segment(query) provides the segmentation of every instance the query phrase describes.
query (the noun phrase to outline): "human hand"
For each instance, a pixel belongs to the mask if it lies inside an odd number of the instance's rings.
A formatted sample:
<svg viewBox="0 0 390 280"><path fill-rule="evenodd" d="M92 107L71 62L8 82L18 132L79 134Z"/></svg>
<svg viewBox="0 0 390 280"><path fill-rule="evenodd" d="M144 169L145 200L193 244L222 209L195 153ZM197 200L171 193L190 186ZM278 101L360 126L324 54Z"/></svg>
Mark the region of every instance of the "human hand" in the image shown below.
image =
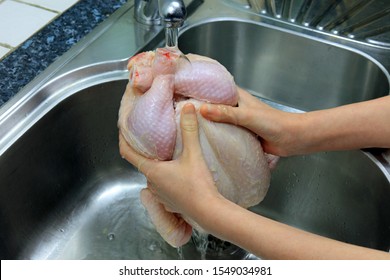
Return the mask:
<svg viewBox="0 0 390 280"><path fill-rule="evenodd" d="M200 213L202 208L207 208L207 206L213 199L221 197L214 184L213 178L205 162L199 142L198 125L195 108L192 104L186 104L182 110L180 123L181 127L183 146L183 151L181 155L178 159L170 161L159 161L146 158L133 150L126 142L121 134L119 136L120 155L128 161L138 168L146 177L148 181L148 187L141 192L141 199L146 207L158 232L173 246L177 247L187 242L190 235L191 227L179 216L171 212L179 213L197 222L202 215ZM170 213L165 210L168 209Z"/></svg>
<svg viewBox="0 0 390 280"><path fill-rule="evenodd" d="M259 100L243 89L238 88L239 97L238 106L234 107L226 105L206 104L201 107L200 112L202 116L212 121L229 123L245 127L258 135L261 139L262 145L265 152L273 155L286 156L299 152L299 142L296 128L301 118L301 114L288 113L272 108Z"/></svg>

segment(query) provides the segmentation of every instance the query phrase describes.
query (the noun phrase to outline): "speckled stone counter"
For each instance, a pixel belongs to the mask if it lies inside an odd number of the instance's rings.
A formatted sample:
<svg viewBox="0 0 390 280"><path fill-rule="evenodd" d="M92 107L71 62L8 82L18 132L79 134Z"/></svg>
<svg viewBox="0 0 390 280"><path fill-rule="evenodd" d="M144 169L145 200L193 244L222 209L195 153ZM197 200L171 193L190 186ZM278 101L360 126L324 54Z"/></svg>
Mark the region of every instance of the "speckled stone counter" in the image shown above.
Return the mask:
<svg viewBox="0 0 390 280"><path fill-rule="evenodd" d="M32 37L26 41L16 50L2 60L0 60L0 107L16 94L54 61L68 50L75 44L126 2L126 0L82 0L75 5Z"/></svg>

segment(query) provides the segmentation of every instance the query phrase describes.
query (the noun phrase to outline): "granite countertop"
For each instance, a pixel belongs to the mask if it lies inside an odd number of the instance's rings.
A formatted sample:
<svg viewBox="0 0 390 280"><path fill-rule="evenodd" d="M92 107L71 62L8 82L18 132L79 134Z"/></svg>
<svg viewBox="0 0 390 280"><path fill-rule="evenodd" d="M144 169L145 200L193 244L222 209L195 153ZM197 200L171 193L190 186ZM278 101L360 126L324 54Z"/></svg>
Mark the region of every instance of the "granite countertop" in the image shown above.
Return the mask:
<svg viewBox="0 0 390 280"><path fill-rule="evenodd" d="M65 12L59 17L23 43L20 47L0 61L0 107L20 91L26 85L75 44L120 7L128 1L125 0L82 0Z"/></svg>

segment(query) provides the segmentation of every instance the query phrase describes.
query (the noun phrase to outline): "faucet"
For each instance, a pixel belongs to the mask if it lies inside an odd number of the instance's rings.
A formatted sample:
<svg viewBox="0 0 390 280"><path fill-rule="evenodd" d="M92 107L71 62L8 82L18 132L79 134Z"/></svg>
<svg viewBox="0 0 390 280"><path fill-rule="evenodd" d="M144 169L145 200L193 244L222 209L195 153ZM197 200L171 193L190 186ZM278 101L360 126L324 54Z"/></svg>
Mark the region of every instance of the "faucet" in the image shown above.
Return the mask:
<svg viewBox="0 0 390 280"><path fill-rule="evenodd" d="M165 28L177 28L182 26L186 15L186 8L182 0L135 0L135 17L138 22L148 25L158 25L163 24Z"/></svg>

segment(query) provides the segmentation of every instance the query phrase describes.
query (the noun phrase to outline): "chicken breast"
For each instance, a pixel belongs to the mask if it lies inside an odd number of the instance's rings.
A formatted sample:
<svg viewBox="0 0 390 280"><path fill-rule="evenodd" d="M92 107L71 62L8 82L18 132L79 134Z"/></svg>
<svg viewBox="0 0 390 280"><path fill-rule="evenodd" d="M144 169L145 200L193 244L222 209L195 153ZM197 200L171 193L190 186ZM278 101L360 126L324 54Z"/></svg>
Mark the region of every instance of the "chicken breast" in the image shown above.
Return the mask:
<svg viewBox="0 0 390 280"><path fill-rule="evenodd" d="M128 66L130 75L129 82L121 102L118 125L121 132L129 145L141 154L147 157L160 160L169 160L177 158L181 155L182 147L180 124L180 112L186 102L192 102L197 109L205 102L236 106L238 101L238 92L233 78L226 68L216 61L206 57L190 54L185 57L177 50L162 48L155 51L141 53L130 59ZM270 170L267 159L257 138L254 134L244 128L228 124L211 122L205 119L198 113L199 130L201 147L207 164L212 173L216 185L220 193L228 199L245 208L255 205L262 201L266 194L270 183ZM141 191L141 200L147 210L156 229L167 242L175 247L183 245L190 239L192 226L202 231L200 227L190 220L175 213L168 212L147 188Z"/></svg>

